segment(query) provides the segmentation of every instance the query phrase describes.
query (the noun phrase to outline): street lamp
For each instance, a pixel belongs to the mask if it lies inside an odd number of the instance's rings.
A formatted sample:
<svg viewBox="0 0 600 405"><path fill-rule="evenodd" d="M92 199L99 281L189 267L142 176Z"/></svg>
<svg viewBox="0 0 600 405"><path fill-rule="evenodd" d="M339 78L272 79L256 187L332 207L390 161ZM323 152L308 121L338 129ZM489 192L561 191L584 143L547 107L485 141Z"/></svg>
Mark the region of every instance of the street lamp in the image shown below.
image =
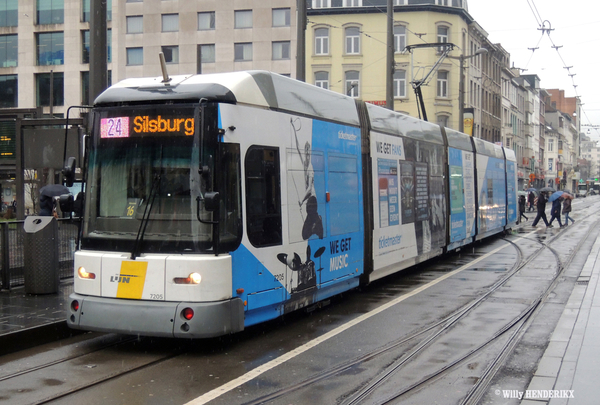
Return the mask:
<svg viewBox="0 0 600 405"><path fill-rule="evenodd" d="M458 59L460 63L459 66L460 73L459 88L459 132L464 132L464 96L465 90L464 88L465 84L464 65L464 61L472 58L481 54L489 52L486 48L479 48L474 54L466 56L462 55L456 57L454 56L447 56L447 58L454 59Z"/></svg>

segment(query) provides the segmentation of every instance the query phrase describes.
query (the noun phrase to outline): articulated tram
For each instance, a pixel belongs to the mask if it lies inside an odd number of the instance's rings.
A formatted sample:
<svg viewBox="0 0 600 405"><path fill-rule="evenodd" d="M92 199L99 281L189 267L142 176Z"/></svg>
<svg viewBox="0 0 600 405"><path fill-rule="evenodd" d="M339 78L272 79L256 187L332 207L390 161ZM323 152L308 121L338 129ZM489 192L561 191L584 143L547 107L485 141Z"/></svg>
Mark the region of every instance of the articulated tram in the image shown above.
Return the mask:
<svg viewBox="0 0 600 405"><path fill-rule="evenodd" d="M177 76L165 83L162 78L127 79L107 89L96 100L90 116L93 124L87 150L85 173L86 189L80 245L75 255L74 293L69 297L68 326L77 329L152 336L205 338L228 334L302 308L510 228L517 223L516 160L513 151L479 139L270 72L252 71L221 74Z"/></svg>

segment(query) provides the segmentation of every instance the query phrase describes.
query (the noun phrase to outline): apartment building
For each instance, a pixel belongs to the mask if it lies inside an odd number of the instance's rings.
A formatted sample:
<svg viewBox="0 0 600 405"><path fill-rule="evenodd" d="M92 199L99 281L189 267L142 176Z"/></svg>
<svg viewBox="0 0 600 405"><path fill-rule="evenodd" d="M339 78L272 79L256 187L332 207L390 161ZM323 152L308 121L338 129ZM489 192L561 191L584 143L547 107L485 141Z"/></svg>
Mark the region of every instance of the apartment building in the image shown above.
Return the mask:
<svg viewBox="0 0 600 405"><path fill-rule="evenodd" d="M464 107L473 113L473 135L494 142L501 142L501 75L500 60L494 46L487 39L487 34L469 15L466 2L459 0L394 0L394 49L395 65L393 82L394 110L418 117L424 115L419 110L414 88L420 84L428 120L456 129L460 128L459 92L464 94ZM380 105L385 105L386 93L386 0L313 0L308 9L309 25L306 32L306 80L322 87ZM452 51L443 59L444 46L412 48L434 43L453 43ZM460 73L461 63L464 67L464 77Z"/></svg>

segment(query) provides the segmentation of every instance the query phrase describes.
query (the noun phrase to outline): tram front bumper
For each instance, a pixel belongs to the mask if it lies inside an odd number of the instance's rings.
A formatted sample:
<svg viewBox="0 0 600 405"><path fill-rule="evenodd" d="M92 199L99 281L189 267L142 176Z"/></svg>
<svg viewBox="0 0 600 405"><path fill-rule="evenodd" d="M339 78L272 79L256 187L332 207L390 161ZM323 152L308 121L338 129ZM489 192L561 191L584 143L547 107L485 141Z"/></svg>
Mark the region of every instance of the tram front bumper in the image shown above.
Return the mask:
<svg viewBox="0 0 600 405"><path fill-rule="evenodd" d="M82 295L74 293L69 296L69 308L67 318L67 325L74 329L135 335L186 338L206 338L220 336L244 330L244 309L243 302L238 298L223 301L211 302L172 302L118 299ZM182 313L185 308L193 309L193 317L189 320L184 317Z"/></svg>

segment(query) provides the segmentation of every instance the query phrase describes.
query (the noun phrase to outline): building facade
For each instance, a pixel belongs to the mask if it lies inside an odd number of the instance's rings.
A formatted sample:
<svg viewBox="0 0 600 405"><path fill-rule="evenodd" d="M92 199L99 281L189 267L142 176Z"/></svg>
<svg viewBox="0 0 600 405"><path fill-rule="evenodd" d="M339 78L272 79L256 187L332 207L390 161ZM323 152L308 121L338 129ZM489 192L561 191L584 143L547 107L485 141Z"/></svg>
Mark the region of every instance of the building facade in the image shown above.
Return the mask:
<svg viewBox="0 0 600 405"><path fill-rule="evenodd" d="M255 1L251 0L226 1L126 0L107 0L107 34L109 82L116 82L125 78L161 75L159 51L165 54L169 75L220 72L255 69L263 69L295 77L296 10L294 1L286 0ZM0 106L4 108L43 106L44 113L62 117L70 105L87 105L89 101L90 0L0 0L0 45L4 50L0 56Z"/></svg>
<svg viewBox="0 0 600 405"><path fill-rule="evenodd" d="M426 1L396 0L394 8L394 76L393 80L394 110L416 117L424 117L413 88L420 86L428 120L455 129L460 127L459 91L464 94L464 107L473 110L473 135L494 142L501 142L501 72L499 55L487 38L487 34L469 15L465 2L436 0ZM306 81L322 87L380 105L386 105L386 29L386 0L336 0L313 0L308 9L309 25L306 32ZM439 43L453 44L452 50L444 57L443 52L446 48ZM464 68L464 77L460 73L461 63ZM439 44L424 48L424 44ZM483 47L487 52L478 52Z"/></svg>

